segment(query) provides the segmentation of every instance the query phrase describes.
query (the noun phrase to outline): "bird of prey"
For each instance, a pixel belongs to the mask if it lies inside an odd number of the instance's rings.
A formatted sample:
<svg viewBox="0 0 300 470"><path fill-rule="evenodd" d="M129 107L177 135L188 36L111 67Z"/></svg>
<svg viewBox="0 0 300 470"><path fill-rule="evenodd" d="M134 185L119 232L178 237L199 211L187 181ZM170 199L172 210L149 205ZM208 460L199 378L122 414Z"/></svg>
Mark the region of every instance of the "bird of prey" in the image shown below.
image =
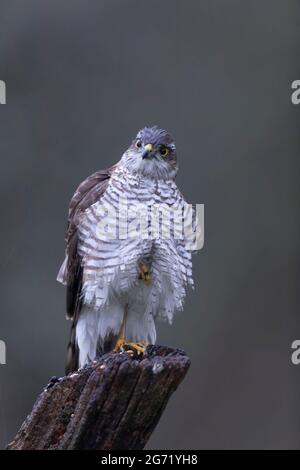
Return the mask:
<svg viewBox="0 0 300 470"><path fill-rule="evenodd" d="M142 128L118 163L107 169L96 172L80 184L70 203L66 239L66 256L56 279L67 287L67 318L73 320L67 356L66 372L71 373L96 358L99 354L113 350L142 355L147 344L154 344L156 340L155 319L166 319L171 322L175 311L182 309L187 286L193 285L191 251L187 248L184 235L176 236L173 224L168 237L162 235L160 215L158 229L154 230L148 216L154 206L182 209L185 201L175 182L178 167L175 143L170 133L155 126ZM134 224L134 215L127 209L127 227L121 236L121 216L117 215L115 225L111 219L114 214L120 214L118 204L126 199L128 206L136 206L142 222L146 227L147 236L137 236L141 224ZM117 236L113 236L112 225L115 229ZM140 208L146 207L146 213Z"/></svg>

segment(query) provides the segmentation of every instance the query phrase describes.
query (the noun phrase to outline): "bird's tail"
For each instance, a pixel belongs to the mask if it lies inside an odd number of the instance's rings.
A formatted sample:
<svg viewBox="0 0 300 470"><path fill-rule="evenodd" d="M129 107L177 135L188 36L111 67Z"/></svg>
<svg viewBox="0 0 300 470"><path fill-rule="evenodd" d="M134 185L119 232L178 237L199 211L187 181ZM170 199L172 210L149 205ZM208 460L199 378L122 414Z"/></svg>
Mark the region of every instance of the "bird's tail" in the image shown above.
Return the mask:
<svg viewBox="0 0 300 470"><path fill-rule="evenodd" d="M76 339L76 337L77 315L76 314L72 321L70 336L70 338L67 350L66 365L65 372L66 370L66 375L77 370L78 370L79 364L79 351Z"/></svg>

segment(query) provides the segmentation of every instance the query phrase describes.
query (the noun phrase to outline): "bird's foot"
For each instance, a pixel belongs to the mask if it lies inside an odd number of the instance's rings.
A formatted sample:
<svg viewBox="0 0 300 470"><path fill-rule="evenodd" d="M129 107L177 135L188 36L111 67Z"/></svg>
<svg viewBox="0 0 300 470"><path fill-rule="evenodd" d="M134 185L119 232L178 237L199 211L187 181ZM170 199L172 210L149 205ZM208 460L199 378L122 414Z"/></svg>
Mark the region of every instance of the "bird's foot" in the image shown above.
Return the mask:
<svg viewBox="0 0 300 470"><path fill-rule="evenodd" d="M147 343L145 342L128 342L123 338L119 338L113 351L116 352L125 352L131 356L136 356L143 355L145 352L147 347Z"/></svg>
<svg viewBox="0 0 300 470"><path fill-rule="evenodd" d="M117 340L114 350L113 348L113 352L122 352L124 350L124 346L126 343L126 342L125 338L121 337Z"/></svg>
<svg viewBox="0 0 300 470"><path fill-rule="evenodd" d="M147 263L143 262L140 262L138 266L138 270L139 278L140 279L147 285L151 284L152 279L150 271L150 267Z"/></svg>
<svg viewBox="0 0 300 470"><path fill-rule="evenodd" d="M128 354L132 356L137 355L142 355L145 353L147 346L146 342L129 342L125 344L125 349Z"/></svg>

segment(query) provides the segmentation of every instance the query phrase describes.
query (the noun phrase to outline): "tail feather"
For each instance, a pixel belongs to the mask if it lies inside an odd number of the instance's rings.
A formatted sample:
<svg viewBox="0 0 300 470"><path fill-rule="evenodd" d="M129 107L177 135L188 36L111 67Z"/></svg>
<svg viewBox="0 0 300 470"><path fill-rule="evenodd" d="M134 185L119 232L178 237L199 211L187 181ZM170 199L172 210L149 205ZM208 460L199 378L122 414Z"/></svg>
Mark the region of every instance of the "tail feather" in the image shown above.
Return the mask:
<svg viewBox="0 0 300 470"><path fill-rule="evenodd" d="M67 348L66 365L65 369L66 375L79 369L79 351L76 339L77 314L73 319L72 322L69 342Z"/></svg>

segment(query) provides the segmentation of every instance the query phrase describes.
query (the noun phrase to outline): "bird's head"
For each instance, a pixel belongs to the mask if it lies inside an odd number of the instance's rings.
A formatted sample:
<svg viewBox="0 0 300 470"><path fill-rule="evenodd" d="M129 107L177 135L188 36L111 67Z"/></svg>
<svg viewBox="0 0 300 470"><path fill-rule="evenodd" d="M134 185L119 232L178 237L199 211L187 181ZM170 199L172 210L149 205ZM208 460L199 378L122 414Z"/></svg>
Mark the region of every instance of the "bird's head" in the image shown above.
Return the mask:
<svg viewBox="0 0 300 470"><path fill-rule="evenodd" d="M122 163L130 172L154 179L162 179L166 180L175 178L177 171L177 165L176 148L175 143L171 135L167 131L156 127L146 127L140 130L131 145L122 157Z"/></svg>

